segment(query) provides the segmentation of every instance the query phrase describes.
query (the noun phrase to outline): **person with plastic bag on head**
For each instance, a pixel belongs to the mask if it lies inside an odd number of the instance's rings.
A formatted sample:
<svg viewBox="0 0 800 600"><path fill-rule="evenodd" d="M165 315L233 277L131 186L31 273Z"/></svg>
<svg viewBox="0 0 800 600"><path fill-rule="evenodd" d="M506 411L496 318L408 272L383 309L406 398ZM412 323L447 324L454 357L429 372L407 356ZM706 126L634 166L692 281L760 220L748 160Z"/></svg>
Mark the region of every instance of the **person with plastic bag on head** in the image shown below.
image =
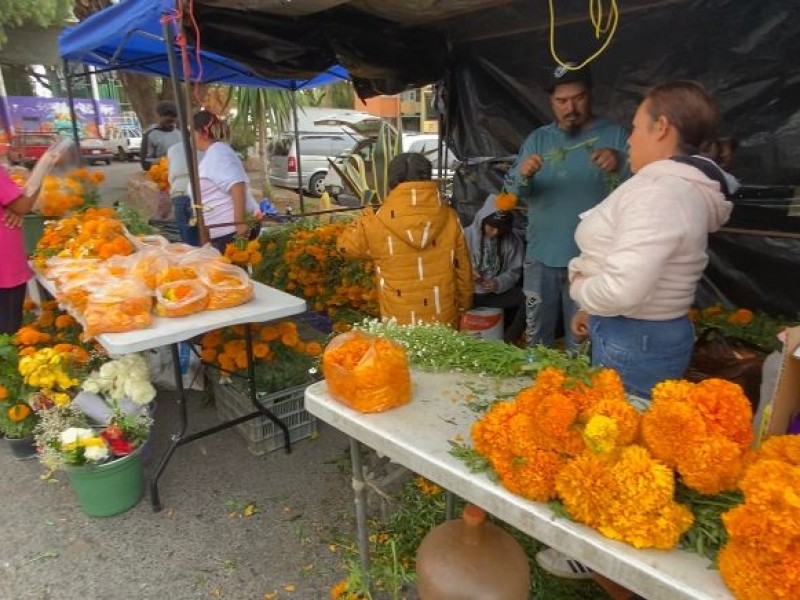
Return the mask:
<svg viewBox="0 0 800 600"><path fill-rule="evenodd" d="M401 324L429 323L438 322L457 328L462 313L471 308L473 285L472 269L466 242L456 214L440 195L437 183L432 180L432 164L420 153L402 153L389 163L389 195L379 208L367 208L353 226L342 233L337 242L340 252L346 256L374 260L376 286L382 318L395 318Z"/></svg>

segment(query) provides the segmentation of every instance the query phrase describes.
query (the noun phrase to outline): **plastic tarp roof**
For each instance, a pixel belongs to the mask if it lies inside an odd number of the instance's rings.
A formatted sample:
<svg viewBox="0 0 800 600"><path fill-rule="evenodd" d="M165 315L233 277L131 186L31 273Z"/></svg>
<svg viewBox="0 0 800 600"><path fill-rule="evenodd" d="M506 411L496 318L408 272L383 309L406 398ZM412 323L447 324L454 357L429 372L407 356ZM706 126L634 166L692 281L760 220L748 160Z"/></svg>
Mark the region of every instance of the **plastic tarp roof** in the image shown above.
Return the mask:
<svg viewBox="0 0 800 600"><path fill-rule="evenodd" d="M166 77L170 76L161 20L166 15L176 15L174 0L124 0L98 12L79 24L63 31L59 37L60 54L65 59L82 62L104 70L121 70ZM259 75L251 68L230 58L202 49L202 39L199 65L194 47L190 46L191 81L258 87L276 87L291 90L318 86L350 78L345 69L333 63L305 78L270 78ZM176 46L179 68L181 68L180 49ZM177 33L175 21L171 25Z"/></svg>
<svg viewBox="0 0 800 600"><path fill-rule="evenodd" d="M200 25L204 47L224 53L264 76L299 77L339 64L348 69L360 97L396 93L406 88L442 80L448 114L448 132L460 157L493 157L515 153L527 133L552 118L546 84L555 64L550 53L548 1L542 0L447 0L412 2L405 0L194 0L194 13ZM733 171L748 182L770 184L800 181L800 16L800 2L781 0L618 0L620 22L609 47L593 63L595 112L629 124L641 93L653 84L670 79L697 79L707 86L723 108L722 133L740 140ZM589 19L587 0L561 0L555 2L556 48L562 59L585 59L601 46Z"/></svg>

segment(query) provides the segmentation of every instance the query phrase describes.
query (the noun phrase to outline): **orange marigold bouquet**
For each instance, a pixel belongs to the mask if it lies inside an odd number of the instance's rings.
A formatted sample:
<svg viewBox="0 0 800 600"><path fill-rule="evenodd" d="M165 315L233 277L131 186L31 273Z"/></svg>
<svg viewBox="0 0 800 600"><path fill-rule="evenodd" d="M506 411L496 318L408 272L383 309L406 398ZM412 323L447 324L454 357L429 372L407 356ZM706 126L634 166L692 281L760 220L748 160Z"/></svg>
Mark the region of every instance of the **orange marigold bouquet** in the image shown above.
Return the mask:
<svg viewBox="0 0 800 600"><path fill-rule="evenodd" d="M733 308L727 309L718 303L703 309L691 309L689 316L693 320L696 332L699 337L711 339L718 336L746 341L765 352L780 350L780 343L777 336L782 328L794 324L786 320L776 319L762 312L755 312L745 308Z"/></svg>
<svg viewBox="0 0 800 600"><path fill-rule="evenodd" d="M337 249L336 240L347 224L339 222L324 225L312 220L306 220L299 223L268 228L261 231L261 262L253 267L253 279L305 298L311 310L326 312L332 319L352 322L359 321L368 316L379 316L374 280L374 268L372 262L343 258Z"/></svg>
<svg viewBox="0 0 800 600"><path fill-rule="evenodd" d="M568 376L560 369L549 367L539 373L533 386L521 391L512 402L497 402L473 425L471 433L475 451L488 459L503 485L513 492L535 501L547 501L556 497L556 478L569 460L584 453L588 449L584 433L591 423L589 444L608 449L632 443L637 437L639 425L639 414L627 401L623 386L616 372L605 369L590 373L588 382Z"/></svg>
<svg viewBox="0 0 800 600"><path fill-rule="evenodd" d="M77 258L83 259L90 258L106 259L116 255L128 255L134 251L134 246L127 236L124 226L113 209L105 207L103 208L90 208L83 212L57 221L52 221L47 224L33 256L35 266L43 272L47 272L47 259L52 257Z"/></svg>
<svg viewBox="0 0 800 600"><path fill-rule="evenodd" d="M156 183L161 191L169 191L169 186L168 171L169 165L167 157L161 157L157 163L153 164L147 172L147 175L150 180Z"/></svg>
<svg viewBox="0 0 800 600"><path fill-rule="evenodd" d="M53 175L44 176L40 193L37 200L36 211L44 217L55 218L62 217L69 212L82 207L97 206L100 198L97 186L105 180L104 174L99 171L90 171L85 168L79 168L62 177ZM11 177L20 187L24 187L28 176L17 170Z"/></svg>
<svg viewBox="0 0 800 600"><path fill-rule="evenodd" d="M796 598L800 589L800 435L787 435L768 438L759 449L741 482L746 502L723 515L723 521L730 537L728 542L719 554L719 567L723 580L739 600L775 600Z"/></svg>
<svg viewBox="0 0 800 600"><path fill-rule="evenodd" d="M310 332L302 338L296 322L289 320L263 325L252 324L249 326L252 334L254 363L256 371L256 381L258 390L264 392L274 392L311 381L315 376L314 368L323 349L322 344L314 339ZM245 338L245 324L207 332L201 340L201 360L205 363L219 368L223 379L237 379L237 374L243 374L247 368L247 350Z"/></svg>
<svg viewBox="0 0 800 600"><path fill-rule="evenodd" d="M736 489L741 475L747 450L753 439L751 405L739 385L720 379L709 379L696 383L680 380L664 381L653 388L651 407L642 417L642 435L644 443L653 456L678 472L686 486L702 494L713 494Z"/></svg>
<svg viewBox="0 0 800 600"><path fill-rule="evenodd" d="M605 452L587 452L568 462L558 473L555 486L559 497L570 516L578 521L596 529L606 537L626 542L638 548L673 549L693 522L692 513L687 507L674 501L675 479L673 471L657 460L642 446L630 445Z"/></svg>

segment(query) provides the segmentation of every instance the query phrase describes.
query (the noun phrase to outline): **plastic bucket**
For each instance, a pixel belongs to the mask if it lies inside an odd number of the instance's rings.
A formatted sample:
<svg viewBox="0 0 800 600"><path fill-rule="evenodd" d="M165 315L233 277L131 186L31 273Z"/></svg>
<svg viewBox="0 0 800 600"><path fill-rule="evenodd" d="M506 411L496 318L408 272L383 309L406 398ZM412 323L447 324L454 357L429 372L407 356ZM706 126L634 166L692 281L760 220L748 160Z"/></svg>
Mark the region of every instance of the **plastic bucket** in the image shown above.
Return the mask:
<svg viewBox="0 0 800 600"><path fill-rule="evenodd" d="M29 255L33 254L36 249L38 242L41 238L44 232L45 218L38 214L34 213L30 213L23 216L23 236L26 253Z"/></svg>
<svg viewBox="0 0 800 600"><path fill-rule="evenodd" d="M487 340L503 340L504 323L503 310L499 308L483 307L479 307L468 311L462 316L460 329L464 333Z"/></svg>
<svg viewBox="0 0 800 600"><path fill-rule="evenodd" d="M81 466L67 467L67 474L80 506L86 515L96 517L105 517L117 515L128 510L137 504L144 494L144 479L141 460L141 447L129 455L98 466Z"/></svg>

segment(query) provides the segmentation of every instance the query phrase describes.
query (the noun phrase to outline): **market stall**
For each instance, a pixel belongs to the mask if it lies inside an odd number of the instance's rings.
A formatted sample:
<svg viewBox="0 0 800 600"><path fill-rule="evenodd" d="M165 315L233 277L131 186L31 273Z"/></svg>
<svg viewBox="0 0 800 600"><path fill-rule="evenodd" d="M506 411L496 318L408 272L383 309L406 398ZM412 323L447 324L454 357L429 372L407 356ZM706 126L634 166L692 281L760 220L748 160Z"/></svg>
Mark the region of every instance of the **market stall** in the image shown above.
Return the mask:
<svg viewBox="0 0 800 600"><path fill-rule="evenodd" d="M468 405L457 400L468 395L478 378L452 373L431 373L415 372L412 377L414 396L412 404L382 413L365 414L350 408L333 399L324 381L314 384L306 390L306 407L315 416L348 435L354 441L350 457L358 456L360 443L399 463L552 547L564 552L651 600L720 600L733 598L707 559L683 551L637 550L625 544L607 539L589 528L557 515L545 504L528 501L493 482L484 474L476 474L450 453L452 440L468 439L475 415ZM359 539L363 544L369 534L365 511L361 512L357 522ZM363 496L363 473L354 461L354 489ZM368 562L363 568L369 572Z"/></svg>

